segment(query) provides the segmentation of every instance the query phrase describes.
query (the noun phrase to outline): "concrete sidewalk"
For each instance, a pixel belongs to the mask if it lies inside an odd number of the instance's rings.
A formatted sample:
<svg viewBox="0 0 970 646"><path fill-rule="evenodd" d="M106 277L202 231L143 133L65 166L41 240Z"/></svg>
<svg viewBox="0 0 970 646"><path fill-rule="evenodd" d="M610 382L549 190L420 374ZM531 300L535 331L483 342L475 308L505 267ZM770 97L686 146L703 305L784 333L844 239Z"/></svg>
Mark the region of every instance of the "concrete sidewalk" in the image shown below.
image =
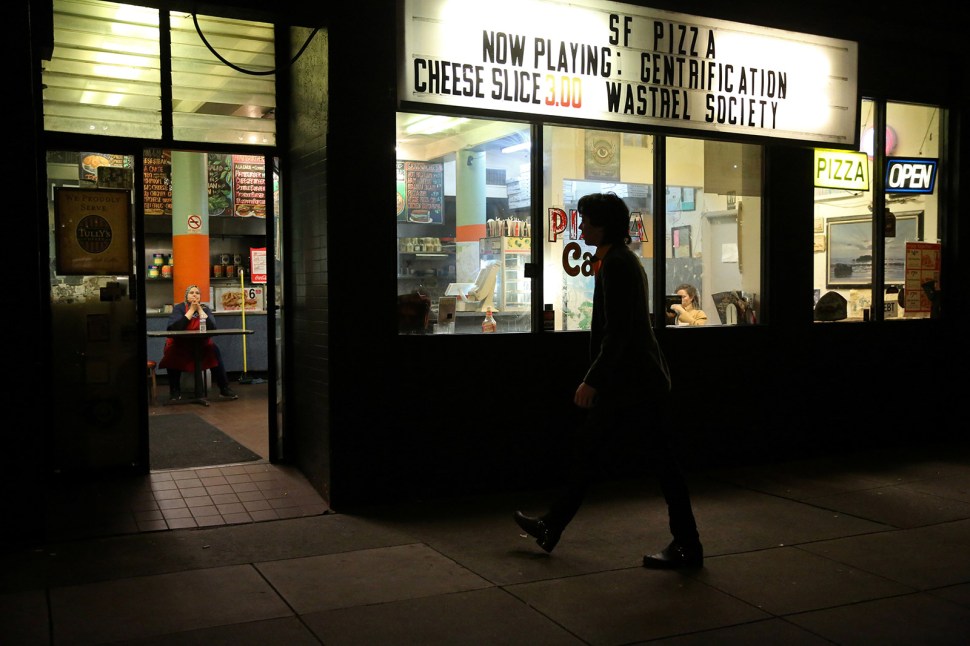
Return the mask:
<svg viewBox="0 0 970 646"><path fill-rule="evenodd" d="M539 493L423 503L351 514L332 514L203 529L172 530L66 542L1 556L0 644L288 644L364 645L621 644L874 644L965 645L970 643L970 443L900 449L689 474L706 557L704 569L688 573L645 570L640 556L669 542L664 505L653 483L611 483L597 488L550 556L521 534L511 518L512 510L541 511Z"/></svg>

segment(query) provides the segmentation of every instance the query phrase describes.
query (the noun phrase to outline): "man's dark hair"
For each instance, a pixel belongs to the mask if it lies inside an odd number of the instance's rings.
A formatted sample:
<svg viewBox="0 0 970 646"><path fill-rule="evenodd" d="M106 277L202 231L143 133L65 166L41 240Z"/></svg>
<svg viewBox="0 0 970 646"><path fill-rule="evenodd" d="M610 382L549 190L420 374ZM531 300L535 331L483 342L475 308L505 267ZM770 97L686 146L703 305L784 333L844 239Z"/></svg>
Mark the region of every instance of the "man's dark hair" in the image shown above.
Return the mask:
<svg viewBox="0 0 970 646"><path fill-rule="evenodd" d="M592 225L602 227L604 232L604 242L611 243L626 243L630 242L629 231L629 222L630 212L628 207L622 199L612 192L587 194L579 199L577 209L585 221Z"/></svg>

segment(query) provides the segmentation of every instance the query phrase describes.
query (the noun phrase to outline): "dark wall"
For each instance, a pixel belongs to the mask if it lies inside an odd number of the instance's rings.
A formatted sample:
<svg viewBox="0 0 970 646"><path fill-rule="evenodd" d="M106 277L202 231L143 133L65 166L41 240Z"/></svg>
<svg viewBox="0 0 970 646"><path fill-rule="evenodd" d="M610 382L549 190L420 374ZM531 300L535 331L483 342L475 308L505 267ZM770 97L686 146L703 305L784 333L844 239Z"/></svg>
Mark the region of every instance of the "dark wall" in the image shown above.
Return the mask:
<svg viewBox="0 0 970 646"><path fill-rule="evenodd" d="M400 400L395 371L408 360L394 342L397 332L395 293L396 289L395 176L395 131L396 13L387 7L362 13L346 12L330 26L331 59L329 93L327 224L326 266L329 308L328 316L331 377L330 402L332 469L332 504L386 492L398 466L392 443L401 432L396 416L407 417L409 402ZM292 351L301 352L299 344Z"/></svg>
<svg viewBox="0 0 970 646"><path fill-rule="evenodd" d="M283 170L284 184L282 209L284 258L284 336L288 350L284 355L284 403L282 421L287 442L282 451L284 460L295 463L324 497L329 498L331 451L329 440L331 427L330 404L332 377L330 350L331 275L328 270L329 210L326 197L330 188L327 132L329 127L329 36L327 30L320 30L289 74L288 101L292 108L286 116L286 127L290 143ZM310 34L308 29L296 29L290 36L290 49L295 53Z"/></svg>
<svg viewBox="0 0 970 646"><path fill-rule="evenodd" d="M39 97L35 95L38 71L34 66L34 57L50 49L51 9L26 3L15 3L7 8L9 32L4 39L4 54L11 86L17 88L16 99L4 107L4 118L17 126L17 159L3 161L3 173L17 194L13 201L21 223L6 246L20 286L16 298L19 310L14 320L5 323L5 331L17 329L19 337L15 344L30 351L18 353L17 366L5 379L7 406L16 406L0 432L0 440L4 445L0 484L6 491L16 491L17 495L5 496L0 511L5 519L0 534L0 545L28 542L43 534L46 442L51 427L50 356L50 311L48 293L18 279L24 274L46 278L48 237L46 199L39 179L43 161L39 118ZM30 35L33 28L38 29L38 41L31 42Z"/></svg>

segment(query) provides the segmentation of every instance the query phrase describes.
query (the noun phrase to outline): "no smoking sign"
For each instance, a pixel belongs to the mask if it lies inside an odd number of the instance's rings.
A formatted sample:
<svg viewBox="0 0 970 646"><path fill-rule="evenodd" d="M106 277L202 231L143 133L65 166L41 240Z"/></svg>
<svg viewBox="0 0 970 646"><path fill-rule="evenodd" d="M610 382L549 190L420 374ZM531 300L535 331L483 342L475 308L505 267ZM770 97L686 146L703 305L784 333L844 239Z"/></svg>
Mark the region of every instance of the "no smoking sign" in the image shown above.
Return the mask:
<svg viewBox="0 0 970 646"><path fill-rule="evenodd" d="M200 230L202 226L202 220L201 216L192 214L188 216L187 221L187 225L189 230L196 231Z"/></svg>

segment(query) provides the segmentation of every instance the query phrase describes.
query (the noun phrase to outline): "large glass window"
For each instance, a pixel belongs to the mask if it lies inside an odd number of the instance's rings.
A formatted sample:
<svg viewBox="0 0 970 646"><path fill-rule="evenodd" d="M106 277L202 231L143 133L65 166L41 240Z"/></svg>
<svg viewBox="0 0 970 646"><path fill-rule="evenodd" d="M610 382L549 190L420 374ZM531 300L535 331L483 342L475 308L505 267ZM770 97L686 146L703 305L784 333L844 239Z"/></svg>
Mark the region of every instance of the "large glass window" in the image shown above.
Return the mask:
<svg viewBox="0 0 970 646"><path fill-rule="evenodd" d="M171 22L172 105L173 137L177 140L239 144L276 145L274 50L273 24L267 23L173 13L169 14Z"/></svg>
<svg viewBox="0 0 970 646"><path fill-rule="evenodd" d="M758 296L760 289L761 147L687 139L667 139L662 237L654 235L655 192L653 154L654 136L548 126L543 130L543 181L544 203L549 206L545 224L543 288L545 307L552 309L553 330L589 330L593 288L590 260L594 251L579 236L576 208L579 198L588 193L611 191L622 197L630 209L631 248L640 256L652 288L666 295L665 323L684 326L749 324L757 321ZM654 275L654 257L664 258L665 281L659 284Z"/></svg>
<svg viewBox="0 0 970 646"><path fill-rule="evenodd" d="M668 325L679 327L752 324L758 321L761 274L761 185L762 151L761 146L693 139L667 138L666 143L665 236L662 249L657 249L666 260L665 302L668 306L665 316Z"/></svg>
<svg viewBox="0 0 970 646"><path fill-rule="evenodd" d="M45 130L124 137L160 138L162 133L162 118L158 10L91 0L53 0L54 46L50 61L42 61L43 75L44 126Z"/></svg>
<svg viewBox="0 0 970 646"><path fill-rule="evenodd" d="M940 153L940 111L938 107L888 102L885 111L885 148L879 152L875 146L876 101L866 99L861 102L860 149L868 155L870 191L854 191L816 188L814 215L814 296L816 321L861 321L881 318L885 320L931 317L941 289L938 203L935 179ZM873 260L881 255L883 259L880 289L883 299L882 317L873 316ZM883 191L882 235L875 235L873 194ZM873 168L885 169L882 177L873 176ZM877 166L872 162L877 154L882 163Z"/></svg>
<svg viewBox="0 0 970 646"><path fill-rule="evenodd" d="M687 327L752 324L758 321L761 274L761 146L667 138L662 200L656 196L653 135L546 125L542 131L542 207L531 206L532 159L530 130L527 124L436 115L400 113L397 117L397 291L400 334L481 333L489 311L500 332L526 332L532 330L533 246L542 251L543 330L589 330L593 297L592 250L580 236L577 201L588 193L614 192L630 206L630 246L640 258L654 293L666 294L664 320L669 325ZM655 212L662 206L661 235L655 235ZM532 217L542 217L542 236L534 235ZM655 258L663 258L663 277L655 277Z"/></svg>
<svg viewBox="0 0 970 646"><path fill-rule="evenodd" d="M95 0L53 0L54 48L50 61L43 61L45 130L51 131L150 139L164 138L163 113L170 110L174 140L267 146L275 146L275 44L272 24L169 12L171 51L160 52L159 10ZM162 106L162 58L167 57L171 65L171 106Z"/></svg>
<svg viewBox="0 0 970 646"><path fill-rule="evenodd" d="M590 262L595 249L587 246L580 236L577 206L579 199L589 193L614 192L626 202L631 212L631 247L639 256L654 290L652 238L653 186L652 136L550 126L543 129L543 202L545 206L545 223L543 287L545 313L550 319L547 329L562 330L589 330L593 298L593 276Z"/></svg>
<svg viewBox="0 0 970 646"><path fill-rule="evenodd" d="M532 262L531 183L531 136L528 124L442 116L400 113L397 117L397 265L399 332L406 334L482 333L486 317L494 319L496 333L531 331L531 281L526 268Z"/></svg>

